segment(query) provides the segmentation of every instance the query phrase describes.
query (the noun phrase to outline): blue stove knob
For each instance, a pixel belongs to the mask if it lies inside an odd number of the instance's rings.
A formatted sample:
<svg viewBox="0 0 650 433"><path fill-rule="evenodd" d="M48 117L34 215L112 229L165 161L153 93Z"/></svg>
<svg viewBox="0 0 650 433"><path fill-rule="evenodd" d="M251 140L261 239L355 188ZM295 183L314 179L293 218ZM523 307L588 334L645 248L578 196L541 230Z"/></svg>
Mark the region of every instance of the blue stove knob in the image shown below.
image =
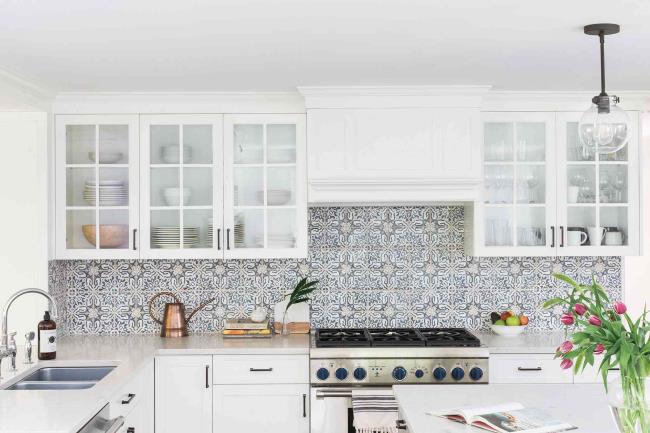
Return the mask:
<svg viewBox="0 0 650 433"><path fill-rule="evenodd" d="M360 381L365 379L367 375L367 373L365 369L361 367L357 367L353 372L353 375L355 379Z"/></svg>
<svg viewBox="0 0 650 433"><path fill-rule="evenodd" d="M323 380L323 381L328 379L330 374L328 370L328 369L322 367L317 370L316 375L319 380Z"/></svg>
<svg viewBox="0 0 650 433"><path fill-rule="evenodd" d="M417 379L424 377L424 371L420 369L417 369L414 374L415 374L416 378L419 378Z"/></svg>
<svg viewBox="0 0 650 433"><path fill-rule="evenodd" d="M470 370L469 374L470 378L475 381L476 381L480 380L483 376L483 370L479 367L474 367Z"/></svg>
<svg viewBox="0 0 650 433"><path fill-rule="evenodd" d="M341 367L341 368L336 369L335 373L335 377L339 380L344 380L347 378L348 374L348 373L347 369Z"/></svg>
<svg viewBox="0 0 650 433"><path fill-rule="evenodd" d="M439 381L443 380L446 376L447 372L446 371L443 367L438 367L434 369L433 374L434 378Z"/></svg>
<svg viewBox="0 0 650 433"><path fill-rule="evenodd" d="M401 381L405 379L407 375L407 371L404 367L398 366L393 369L392 374L393 378L398 381Z"/></svg>
<svg viewBox="0 0 650 433"><path fill-rule="evenodd" d="M451 375L456 381L459 381L463 379L465 374L464 370L460 367L456 367L452 370Z"/></svg>

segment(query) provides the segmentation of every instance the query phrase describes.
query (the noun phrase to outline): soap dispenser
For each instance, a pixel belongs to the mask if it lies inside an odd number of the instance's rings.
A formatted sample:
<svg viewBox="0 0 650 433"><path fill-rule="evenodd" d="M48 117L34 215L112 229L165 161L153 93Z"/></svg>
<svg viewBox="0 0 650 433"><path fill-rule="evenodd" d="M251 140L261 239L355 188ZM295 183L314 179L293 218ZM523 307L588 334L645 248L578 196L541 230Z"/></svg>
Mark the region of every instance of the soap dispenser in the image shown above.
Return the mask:
<svg viewBox="0 0 650 433"><path fill-rule="evenodd" d="M38 360L52 360L56 358L56 340L57 338L56 323L51 319L49 311L45 311L44 318L41 322L38 323Z"/></svg>

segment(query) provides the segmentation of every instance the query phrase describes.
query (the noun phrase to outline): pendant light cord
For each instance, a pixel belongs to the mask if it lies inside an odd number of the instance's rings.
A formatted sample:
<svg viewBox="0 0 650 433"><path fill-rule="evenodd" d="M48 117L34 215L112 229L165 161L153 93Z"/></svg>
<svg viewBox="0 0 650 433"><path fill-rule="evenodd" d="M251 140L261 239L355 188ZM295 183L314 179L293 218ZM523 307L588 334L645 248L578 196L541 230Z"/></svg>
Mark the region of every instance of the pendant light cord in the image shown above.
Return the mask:
<svg viewBox="0 0 650 433"><path fill-rule="evenodd" d="M600 47L600 58L601 80L601 91L600 96L607 96L605 89L605 68L604 45L604 31L601 30L599 33Z"/></svg>

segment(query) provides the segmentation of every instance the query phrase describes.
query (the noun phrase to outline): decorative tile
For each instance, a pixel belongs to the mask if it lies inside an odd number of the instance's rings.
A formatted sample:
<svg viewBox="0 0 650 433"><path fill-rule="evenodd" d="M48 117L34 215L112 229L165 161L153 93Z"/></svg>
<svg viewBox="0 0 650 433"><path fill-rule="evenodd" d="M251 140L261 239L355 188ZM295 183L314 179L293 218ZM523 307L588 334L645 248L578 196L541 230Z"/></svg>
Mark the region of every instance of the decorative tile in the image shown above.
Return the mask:
<svg viewBox="0 0 650 433"><path fill-rule="evenodd" d="M336 326L401 327L461 326L476 330L487 328L490 311L510 309L529 315L532 330L562 329L559 321L560 309L548 311L541 308L544 300L566 293L567 286L551 277L554 272L564 273L581 282L589 282L593 275L618 300L622 295L621 259L617 257L497 257L483 258L469 257L464 254L464 210L462 206L410 206L406 207L311 207L309 218L309 259L235 260L92 260L52 261L49 265L49 285L60 311L60 330L72 334L121 334L158 332L159 326L151 317L148 310L148 299L162 291L172 291L186 304L190 312L203 301L214 298L214 302L196 314L189 325L191 332L211 332L222 329L225 319L246 316L257 306L273 307L304 275L320 281L311 304L311 319L313 327Z"/></svg>

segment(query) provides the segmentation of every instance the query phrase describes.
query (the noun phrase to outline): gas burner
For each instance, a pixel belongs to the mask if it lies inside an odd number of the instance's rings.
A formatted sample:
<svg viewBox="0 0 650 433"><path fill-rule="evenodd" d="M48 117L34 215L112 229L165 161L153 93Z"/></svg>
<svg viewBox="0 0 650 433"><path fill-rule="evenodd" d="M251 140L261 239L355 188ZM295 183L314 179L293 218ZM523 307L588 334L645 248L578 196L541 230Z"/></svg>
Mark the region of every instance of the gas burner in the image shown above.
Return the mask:
<svg viewBox="0 0 650 433"><path fill-rule="evenodd" d="M418 330L422 336L426 343L426 346L433 347L476 347L480 346L480 340L463 328L424 328Z"/></svg>
<svg viewBox="0 0 650 433"><path fill-rule="evenodd" d="M357 328L325 328L316 330L315 339L316 347L370 347L371 343L368 335L365 329Z"/></svg>
<svg viewBox="0 0 650 433"><path fill-rule="evenodd" d="M425 342L417 332L415 329L405 328L386 329L380 328L378 329L368 329L371 341L371 346L376 347L413 346L415 347L424 346Z"/></svg>

